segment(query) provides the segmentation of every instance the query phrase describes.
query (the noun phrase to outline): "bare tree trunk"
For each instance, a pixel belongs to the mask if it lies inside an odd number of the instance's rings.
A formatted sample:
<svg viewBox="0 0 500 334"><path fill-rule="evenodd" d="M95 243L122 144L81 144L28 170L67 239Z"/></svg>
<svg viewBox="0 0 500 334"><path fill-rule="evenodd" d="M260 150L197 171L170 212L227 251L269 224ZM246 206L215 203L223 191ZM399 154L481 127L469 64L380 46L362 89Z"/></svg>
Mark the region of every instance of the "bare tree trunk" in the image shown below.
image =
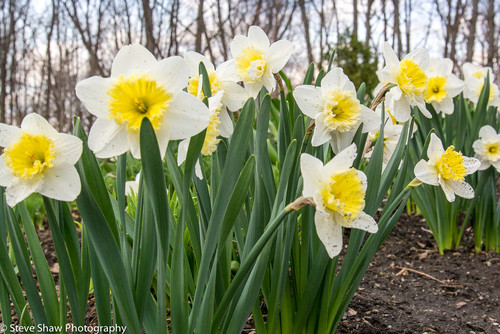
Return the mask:
<svg viewBox="0 0 500 334"><path fill-rule="evenodd" d="M353 0L353 27L352 36L353 40L358 40L358 5L357 0Z"/></svg>
<svg viewBox="0 0 500 334"><path fill-rule="evenodd" d="M474 49L475 38L478 13L478 6L479 0L472 0L472 11L471 18L469 22L469 33L467 37L467 47L466 60L467 62L471 62L473 57Z"/></svg>
<svg viewBox="0 0 500 334"><path fill-rule="evenodd" d="M498 48L495 42L495 17L494 4L494 0L488 0L488 11L486 16L487 24L487 42L488 46L487 53L487 66L493 67L493 63L495 52Z"/></svg>
<svg viewBox="0 0 500 334"><path fill-rule="evenodd" d="M399 58L401 58L402 54L402 41L400 28L399 11L399 0L392 0L394 7L394 14L393 12L394 17L393 38L393 44L397 50L396 52ZM397 49L396 46L396 41L397 43Z"/></svg>
<svg viewBox="0 0 500 334"><path fill-rule="evenodd" d="M386 6L387 0L381 0L382 4L383 22L383 31L384 41L387 41L387 32L388 20L386 10Z"/></svg>
<svg viewBox="0 0 500 334"><path fill-rule="evenodd" d="M374 0L368 0L367 3L367 9L365 19L365 46L367 47L369 46L369 42L371 35L371 26L370 19L372 16L372 7Z"/></svg>
<svg viewBox="0 0 500 334"><path fill-rule="evenodd" d="M303 0L299 0L299 4L301 11L302 21L304 26L305 36L306 45L308 58L309 63L314 63L314 58L312 52L312 48L310 38L309 25L309 21L307 17L307 14L305 6L305 1Z"/></svg>
<svg viewBox="0 0 500 334"><path fill-rule="evenodd" d="M411 0L405 0L405 23L406 43L406 54L410 53L411 49L410 37L411 29L411 22L412 4Z"/></svg>
<svg viewBox="0 0 500 334"><path fill-rule="evenodd" d="M142 0L142 4L144 20L145 22L144 26L146 35L146 48L151 52L156 55L156 44L153 31L154 31L154 25L153 20L152 9L150 5L149 0Z"/></svg>
<svg viewBox="0 0 500 334"><path fill-rule="evenodd" d="M202 38L205 31L205 25L203 16L204 10L204 0L199 0L198 12L197 23L197 27L195 43L195 51L199 53L201 53L202 43Z"/></svg>

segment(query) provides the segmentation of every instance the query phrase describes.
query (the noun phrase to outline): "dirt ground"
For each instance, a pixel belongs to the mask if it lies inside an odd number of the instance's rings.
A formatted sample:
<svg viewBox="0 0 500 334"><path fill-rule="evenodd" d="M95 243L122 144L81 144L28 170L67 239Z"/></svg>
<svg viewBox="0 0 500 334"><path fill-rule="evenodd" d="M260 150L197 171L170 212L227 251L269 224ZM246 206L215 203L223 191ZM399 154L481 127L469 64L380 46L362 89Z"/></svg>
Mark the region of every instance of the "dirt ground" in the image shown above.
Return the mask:
<svg viewBox="0 0 500 334"><path fill-rule="evenodd" d="M420 216L408 216L403 214L399 222L375 256L336 333L454 333L500 333L500 253L474 253L470 232L460 249L440 255L428 227ZM48 227L38 233L50 267L57 284L58 278L58 265ZM97 320L92 296L90 296L86 324L96 324Z"/></svg>
<svg viewBox="0 0 500 334"><path fill-rule="evenodd" d="M403 215L374 258L336 333L494 333L500 333L500 254L488 253L474 254L472 242L466 239L460 249L439 254L431 233L421 216L409 216Z"/></svg>

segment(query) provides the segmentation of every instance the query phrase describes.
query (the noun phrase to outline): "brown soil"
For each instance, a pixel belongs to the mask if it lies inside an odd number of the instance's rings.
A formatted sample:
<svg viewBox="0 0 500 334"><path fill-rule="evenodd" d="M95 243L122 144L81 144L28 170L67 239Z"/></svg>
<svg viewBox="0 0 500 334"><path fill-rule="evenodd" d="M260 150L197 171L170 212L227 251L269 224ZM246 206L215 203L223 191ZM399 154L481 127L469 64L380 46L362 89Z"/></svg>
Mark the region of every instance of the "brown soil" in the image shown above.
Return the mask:
<svg viewBox="0 0 500 334"><path fill-rule="evenodd" d="M488 253L475 254L472 247L462 246L457 250L439 254L432 235L421 216L409 216L403 215L374 258L336 333L500 333L500 254Z"/></svg>
<svg viewBox="0 0 500 334"><path fill-rule="evenodd" d="M408 216L403 214L399 222L375 256L336 333L500 333L500 254L488 253L475 254L471 246L462 246L456 251L439 254L432 235L421 216ZM44 231L39 231L39 237L57 285L58 277L58 266L48 226ZM93 295L90 295L86 323L97 324Z"/></svg>

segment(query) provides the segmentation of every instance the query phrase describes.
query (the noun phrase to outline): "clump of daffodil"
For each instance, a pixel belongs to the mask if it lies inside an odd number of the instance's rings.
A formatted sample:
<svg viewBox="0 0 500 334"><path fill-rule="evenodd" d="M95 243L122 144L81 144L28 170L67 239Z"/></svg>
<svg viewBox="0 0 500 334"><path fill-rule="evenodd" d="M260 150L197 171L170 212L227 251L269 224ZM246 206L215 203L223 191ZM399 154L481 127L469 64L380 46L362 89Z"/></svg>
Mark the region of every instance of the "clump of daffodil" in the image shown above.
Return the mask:
<svg viewBox="0 0 500 334"><path fill-rule="evenodd" d="M500 133L499 135L491 125L487 125L480 128L479 135L480 139L478 139L473 143L473 147L475 152L475 157L478 158L481 163L479 170L484 170L492 166L500 173Z"/></svg>
<svg viewBox="0 0 500 334"><path fill-rule="evenodd" d="M329 141L334 152L337 153L346 148L350 145L357 130L361 123L363 123L363 132L368 132L377 129L380 124L380 119L374 111L361 104L357 98L354 85L344 73L341 68L334 68L321 80L321 86L317 87L312 85L302 85L295 88L293 95L297 104L304 114L315 120L315 128L311 143L314 146L319 146Z"/></svg>
<svg viewBox="0 0 500 334"><path fill-rule="evenodd" d="M67 134L59 133L42 117L37 114L29 114L23 120L20 128L0 123L0 146L4 147L4 151L0 158L0 186L6 187L6 200L8 205L12 207L26 198L31 194L35 192L50 198L63 201L74 201L79 194L81 189L80 178L74 165L80 158L82 151L82 141L77 137Z"/></svg>
<svg viewBox="0 0 500 334"><path fill-rule="evenodd" d="M233 131L233 124L229 115L223 106L222 102L223 92L219 91L213 96L208 99L209 107L209 111L201 111L209 113L209 119L210 119L205 136L205 139L200 153L205 156L210 156L217 149L217 145L220 141L219 136L226 138L230 137ZM190 141L190 137L180 142L178 149L177 161L179 166L186 160L187 153ZM198 161L195 166L195 172L198 178L203 179L200 163Z"/></svg>
<svg viewBox="0 0 500 334"><path fill-rule="evenodd" d="M404 122L410 118L411 110L411 106L416 106L426 117L431 118L431 115L426 108L425 97L428 87L428 78L425 72L429 64L429 56L427 50L420 48L416 49L408 54L400 62L394 51L386 41L383 45L383 52L386 63L385 67L378 73L381 82L392 83L396 85L386 94L386 105L392 110L394 110L394 115L397 121Z"/></svg>
<svg viewBox="0 0 500 334"><path fill-rule="evenodd" d="M325 165L318 159L306 153L301 154L301 171L303 179L303 196L312 198L316 206L315 223L317 234L332 259L342 251L342 228L358 228L373 233L378 232L378 226L375 220L364 212L367 183L366 174L352 167L353 162L356 157L356 145L354 143L337 155Z"/></svg>
<svg viewBox="0 0 500 334"><path fill-rule="evenodd" d="M384 137L383 139L380 138L380 129L374 130L369 132L368 139L372 142L373 146L378 140L383 140L384 144L383 149L383 170L387 165L395 150L403 129L403 125L397 123L397 122L386 107L385 114ZM379 104L375 111L379 119L381 118L381 109L384 104ZM372 150L365 155L368 159L372 154Z"/></svg>
<svg viewBox="0 0 500 334"><path fill-rule="evenodd" d="M112 157L130 151L135 158L140 158L139 133L142 119L146 117L150 120L157 137L162 157L164 156L169 140L185 139L199 133L207 126L209 119L208 113L199 112L207 108L199 99L183 90L188 84L189 69L185 61L180 57L170 57L159 61L145 48L138 44L122 47L113 61L110 78L104 78L95 76L79 82L76 87L76 93L78 97L84 104L88 111L97 117L90 131L88 142L89 148L100 158Z"/></svg>
<svg viewBox="0 0 500 334"><path fill-rule="evenodd" d="M268 37L260 27L254 26L250 26L247 36L241 35L236 35L230 45L232 59L221 65L228 70L227 75L234 80L243 82L247 90L250 97L256 97L263 86L271 93L276 85L274 74L279 72L286 64L292 53L293 47L292 43L286 40L281 40L271 44Z"/></svg>
<svg viewBox="0 0 500 334"><path fill-rule="evenodd" d="M474 198L474 190L465 180L466 176L475 172L479 168L481 163L477 159L463 156L461 152L457 152L452 145L444 150L441 140L432 132L427 154L429 161L421 160L415 165L414 172L417 179L423 183L436 186L440 186L443 190L448 201L452 203L455 199L455 195L465 198Z"/></svg>
<svg viewBox="0 0 500 334"><path fill-rule="evenodd" d="M196 52L190 51L185 54L184 57L189 67L190 75L187 90L190 94L199 97L202 101L205 97L202 91L202 79L199 74L199 66L200 62L203 63L207 71L211 88L211 96L215 95L219 91L223 92L221 101L223 108L226 107L231 111L236 111L242 108L248 97L246 91L242 86L238 85L236 80L232 80L230 76L228 76L228 63L221 64L216 70L215 67L206 57Z"/></svg>
<svg viewBox="0 0 500 334"><path fill-rule="evenodd" d="M428 86L425 95L425 101L433 106L437 113L441 112L444 114L452 114L454 110L453 97L459 95L464 86L464 82L457 77L452 73L453 67L453 62L449 58L444 59L430 59L430 65L427 71L428 81Z"/></svg>
<svg viewBox="0 0 500 334"><path fill-rule="evenodd" d="M487 67L480 67L475 65L471 63L465 63L462 68L463 70L465 86L464 91L464 97L467 98L475 104L477 104L480 95L485 83L486 77L489 71L490 88L488 102L488 106L493 106L500 107L500 97L499 90L498 86L494 82L494 76L491 68Z"/></svg>

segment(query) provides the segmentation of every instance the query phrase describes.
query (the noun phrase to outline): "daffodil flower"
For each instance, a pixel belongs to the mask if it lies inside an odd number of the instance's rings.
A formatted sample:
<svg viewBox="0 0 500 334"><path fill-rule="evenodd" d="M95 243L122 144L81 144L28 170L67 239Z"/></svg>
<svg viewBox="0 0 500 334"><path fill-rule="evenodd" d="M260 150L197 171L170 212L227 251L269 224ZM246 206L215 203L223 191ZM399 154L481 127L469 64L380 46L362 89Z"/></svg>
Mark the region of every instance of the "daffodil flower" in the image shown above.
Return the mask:
<svg viewBox="0 0 500 334"><path fill-rule="evenodd" d="M3 153L0 157L0 186L6 187L6 200L8 205L12 207L26 198L31 194L35 192L50 198L62 201L74 201L79 194L81 189L80 178L74 165L80 158L82 151L82 143L80 139L68 134L59 133L42 117L37 114L29 114L23 120L20 128L0 123L0 146L5 148Z"/></svg>
<svg viewBox="0 0 500 334"><path fill-rule="evenodd" d="M268 37L260 27L255 26L251 26L248 32L248 36L240 35L236 35L230 45L231 54L233 58L220 66L227 68L227 77L235 81L243 81L250 97L256 97L263 86L271 93L277 84L273 74L278 73L286 64L292 53L293 47L292 43L286 40L281 40L271 44Z"/></svg>
<svg viewBox="0 0 500 334"><path fill-rule="evenodd" d="M112 64L111 77L105 78L95 76L79 82L76 87L76 93L90 113L98 117L90 131L88 142L89 148L100 158L108 158L130 151L135 158L140 158L139 133L142 120L145 116L150 120L157 137L162 157L164 156L169 140L185 139L194 135L206 128L209 120L207 112L199 112L207 108L198 98L182 90L188 85L189 69L185 61L180 57L170 57L159 61L145 48L137 43L122 48L116 56Z"/></svg>
<svg viewBox="0 0 500 334"><path fill-rule="evenodd" d="M416 178L422 182L430 185L439 186L442 188L448 201L452 203L455 199L455 195L465 198L474 198L474 190L465 180L465 176L473 173L480 167L480 163L478 159L463 156L462 153L455 151L453 146L448 147L445 152L441 140L432 132L427 154L429 161L421 160L415 166L414 171Z"/></svg>
<svg viewBox="0 0 500 334"><path fill-rule="evenodd" d="M358 228L373 233L378 232L378 226L375 220L364 212L367 183L366 175L351 166L356 156L356 145L353 144L338 154L329 162L325 165L318 159L306 153L301 154L301 171L303 179L303 197L312 197L316 205L315 222L317 234L332 259L342 251L342 228Z"/></svg>
<svg viewBox="0 0 500 334"><path fill-rule="evenodd" d="M498 86L494 82L494 76L491 68L487 67L479 67L473 64L469 63L465 63L462 68L463 70L465 86L464 91L464 96L474 103L477 104L480 95L483 88L487 73L489 72L490 85L490 89L488 101L488 105L493 106L500 107L500 97L499 90Z"/></svg>
<svg viewBox="0 0 500 334"><path fill-rule="evenodd" d="M436 112L441 112L444 114L452 114L454 110L453 97L457 96L463 89L465 83L452 73L453 67L453 62L447 58L445 59L431 59L429 68L426 73L428 77L428 86L425 95L425 101L433 106Z"/></svg>
<svg viewBox="0 0 500 334"><path fill-rule="evenodd" d="M428 87L428 79L425 72L429 63L429 56L427 50L420 48L416 49L408 54L400 62L394 51L386 41L383 45L383 54L387 65L379 72L380 81L390 83L396 84L396 86L390 89L386 96L386 103L389 108L394 111L394 115L397 121L404 122L410 118L411 110L411 106L417 106L426 117L431 118L431 115L426 108L424 97Z"/></svg>
<svg viewBox="0 0 500 334"><path fill-rule="evenodd" d="M475 153L475 157L478 158L481 163L479 170L484 170L492 166L500 173L500 133L499 135L491 125L487 125L480 128L479 135L480 139L476 140L473 144L473 146Z"/></svg>
<svg viewBox="0 0 500 334"><path fill-rule="evenodd" d="M383 170L387 165L395 150L403 129L403 125L398 124L392 116L386 107L385 118L384 135L383 142L384 140L383 153ZM380 135L380 129L369 132L368 138L375 144L377 140L381 140ZM381 109L384 104L380 104L375 111L379 119L381 118ZM373 151L365 153L365 157L370 158Z"/></svg>
<svg viewBox="0 0 500 334"><path fill-rule="evenodd" d="M304 114L315 120L315 128L311 143L314 146L319 146L329 141L334 152L337 153L346 148L350 145L357 130L360 124L363 123L363 132L368 132L378 128L380 123L380 119L374 111L361 104L357 98L354 85L344 73L341 68L334 68L321 80L321 87L317 87L310 85L303 85L299 86L294 90L293 95L299 107Z"/></svg>
<svg viewBox="0 0 500 334"><path fill-rule="evenodd" d="M139 191L140 175L142 174L139 172L133 181L126 181L125 186L125 195L128 196L132 196L133 194L137 195Z"/></svg>
<svg viewBox="0 0 500 334"><path fill-rule="evenodd" d="M222 102L223 92L219 91L213 96L208 99L210 120L207 129L204 142L200 153L205 156L209 156L215 151L220 140L217 136L221 136L228 139L232 134L233 130L233 124L231 119L226 110L222 109L223 105ZM180 142L178 149L177 161L179 166L186 160L187 153L190 141L190 137ZM197 160L195 167L195 173L199 179L203 179L200 163Z"/></svg>
<svg viewBox="0 0 500 334"><path fill-rule="evenodd" d="M200 62L203 63L207 71L209 77L211 89L211 95L213 96L219 91L223 92L221 101L223 108L226 107L231 111L236 111L242 108L247 99L248 99L247 92L242 86L238 85L236 81L231 80L227 63L221 64L216 70L213 64L204 56L196 52L190 51L185 54L184 57L189 67L190 75L187 91L193 95L198 97L202 100L205 98L201 88L202 81L199 74L199 66Z"/></svg>

